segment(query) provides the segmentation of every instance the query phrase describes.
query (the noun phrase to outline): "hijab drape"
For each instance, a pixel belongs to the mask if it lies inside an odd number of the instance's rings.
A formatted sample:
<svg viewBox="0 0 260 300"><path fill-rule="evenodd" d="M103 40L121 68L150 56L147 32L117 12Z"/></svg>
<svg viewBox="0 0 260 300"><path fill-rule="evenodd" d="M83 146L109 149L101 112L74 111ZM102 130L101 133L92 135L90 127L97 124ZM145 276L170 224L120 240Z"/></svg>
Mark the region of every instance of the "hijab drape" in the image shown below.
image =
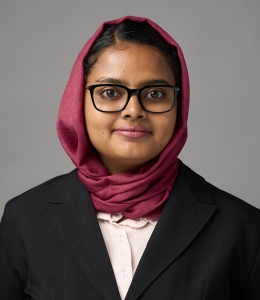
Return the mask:
<svg viewBox="0 0 260 300"><path fill-rule="evenodd" d="M139 17L126 16L119 19L103 23L85 45L79 54L74 64L68 83L64 92L60 106L57 122L57 130L60 141L64 149L78 169L78 175L80 179L89 191L94 207L98 211L113 213L121 213L127 218L134 219L140 217L144 217L156 220L158 219L171 190L178 173L178 156L186 141L187 137L187 124L189 100L189 83L188 74L185 61L181 50L179 46L171 36L151 20ZM117 25L128 19L137 22L146 22L159 32L164 39L170 44L176 47L181 67L181 100L179 104L178 114L176 128L172 139L162 152L159 157L141 167L137 173L133 174L117 174L111 175L102 163L98 159L93 148L86 135L83 109L85 80L83 62L88 53L95 41L102 32L105 25Z"/></svg>

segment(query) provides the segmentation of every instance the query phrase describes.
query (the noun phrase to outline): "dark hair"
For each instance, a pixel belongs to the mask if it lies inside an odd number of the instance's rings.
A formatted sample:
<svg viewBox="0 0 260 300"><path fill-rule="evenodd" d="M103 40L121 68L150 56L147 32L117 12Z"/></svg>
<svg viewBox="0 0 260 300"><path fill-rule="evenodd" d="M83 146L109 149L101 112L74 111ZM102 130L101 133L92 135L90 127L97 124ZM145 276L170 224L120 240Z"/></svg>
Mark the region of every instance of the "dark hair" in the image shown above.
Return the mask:
<svg viewBox="0 0 260 300"><path fill-rule="evenodd" d="M98 38L92 47L90 51L84 60L84 68L86 78L89 74L91 69L98 59L98 53L102 50L109 46L114 45L121 41L125 42L149 45L159 50L165 57L174 75L176 81L176 85L179 86L180 84L180 63L178 57L176 48L168 43L157 31L146 22L140 23L129 20L127 20L118 25L107 26L102 33Z"/></svg>

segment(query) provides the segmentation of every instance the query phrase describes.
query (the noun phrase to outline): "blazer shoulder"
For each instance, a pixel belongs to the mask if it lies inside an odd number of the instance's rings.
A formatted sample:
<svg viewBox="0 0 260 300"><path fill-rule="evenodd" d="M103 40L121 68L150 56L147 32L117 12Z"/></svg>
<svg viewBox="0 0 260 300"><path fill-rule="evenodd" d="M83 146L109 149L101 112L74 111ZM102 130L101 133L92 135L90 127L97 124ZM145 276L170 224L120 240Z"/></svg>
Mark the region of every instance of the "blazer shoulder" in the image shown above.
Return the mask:
<svg viewBox="0 0 260 300"><path fill-rule="evenodd" d="M192 170L187 166L184 163L180 162L180 170L179 174L186 188L193 197L200 203L211 204L215 203L218 211L224 214L231 220L238 221L242 222L243 221L256 224L260 231L260 210L252 205L241 199L227 192L220 189L208 182L201 176Z"/></svg>
<svg viewBox="0 0 260 300"><path fill-rule="evenodd" d="M15 197L8 201L5 206L4 214L16 214L16 213L20 215L29 210L29 211L44 203L54 195L58 194L61 197L68 194L69 191L72 190L75 185L79 180L77 174L77 169L75 169L69 173L57 176Z"/></svg>

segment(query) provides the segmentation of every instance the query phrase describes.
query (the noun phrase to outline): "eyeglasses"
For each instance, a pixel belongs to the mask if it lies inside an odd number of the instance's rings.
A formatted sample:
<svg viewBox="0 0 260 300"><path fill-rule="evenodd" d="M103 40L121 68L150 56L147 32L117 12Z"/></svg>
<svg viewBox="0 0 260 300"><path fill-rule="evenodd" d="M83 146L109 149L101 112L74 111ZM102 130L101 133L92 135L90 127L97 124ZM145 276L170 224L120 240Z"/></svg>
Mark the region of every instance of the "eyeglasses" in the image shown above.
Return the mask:
<svg viewBox="0 0 260 300"><path fill-rule="evenodd" d="M169 111L173 108L176 101L179 88L175 86L165 85L161 85L145 86L139 89L131 89L127 87L122 85L108 84L100 84L96 85L92 85L85 87L90 91L92 102L94 106L98 111L105 112L119 112L125 109L132 95L136 94L140 103L141 107L146 111L152 113L164 113Z"/></svg>

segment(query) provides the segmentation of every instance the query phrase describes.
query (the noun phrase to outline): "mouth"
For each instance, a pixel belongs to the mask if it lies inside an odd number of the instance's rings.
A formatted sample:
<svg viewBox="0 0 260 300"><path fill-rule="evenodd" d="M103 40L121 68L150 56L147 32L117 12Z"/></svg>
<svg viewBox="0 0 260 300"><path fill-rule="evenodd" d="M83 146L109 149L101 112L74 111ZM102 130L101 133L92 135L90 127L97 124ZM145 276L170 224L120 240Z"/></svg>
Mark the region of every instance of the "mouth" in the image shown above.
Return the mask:
<svg viewBox="0 0 260 300"><path fill-rule="evenodd" d="M144 127L140 126L134 126L128 125L126 126L125 126L115 129L114 132L119 135L129 138L138 138L146 136L151 134L151 131Z"/></svg>

